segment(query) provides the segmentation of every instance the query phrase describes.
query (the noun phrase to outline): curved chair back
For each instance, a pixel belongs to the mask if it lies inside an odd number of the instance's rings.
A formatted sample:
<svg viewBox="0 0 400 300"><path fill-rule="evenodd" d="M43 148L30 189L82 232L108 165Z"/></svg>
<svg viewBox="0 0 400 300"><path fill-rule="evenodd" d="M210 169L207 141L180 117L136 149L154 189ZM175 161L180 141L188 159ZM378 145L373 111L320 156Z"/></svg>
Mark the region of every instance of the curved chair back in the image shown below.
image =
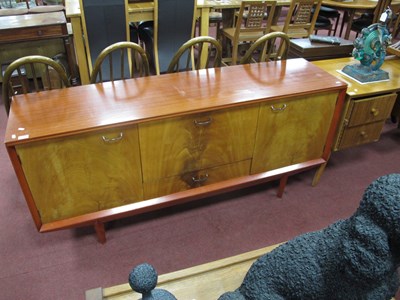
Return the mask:
<svg viewBox="0 0 400 300"><path fill-rule="evenodd" d="M168 67L167 73L172 73L181 71L196 70L207 68L217 67L221 67L222 48L221 44L213 37L205 36L200 36L191 39L182 45L175 54ZM201 64L201 57L204 50L206 46L208 49L208 55L205 64ZM180 64L181 58L186 60L185 64ZM210 57L215 51L215 56L210 59Z"/></svg>
<svg viewBox="0 0 400 300"><path fill-rule="evenodd" d="M282 32L273 32L267 34L260 38L246 51L245 55L241 58L240 64L243 64L255 62L275 61L277 60L286 59L287 57L290 44L290 40L288 35Z"/></svg>
<svg viewBox="0 0 400 300"><path fill-rule="evenodd" d="M150 75L148 58L144 49L138 44L131 42L117 42L107 47L100 53L95 62L90 78L90 83L103 82L103 72L107 72L111 81L123 79L148 76ZM108 69L106 66L108 62ZM97 76L99 79L97 82Z"/></svg>
<svg viewBox="0 0 400 300"><path fill-rule="evenodd" d="M3 75L2 96L5 104L5 108L8 116L12 98L13 95L24 93L23 94L29 93L34 91L37 92L44 90L49 90L71 86L64 66L48 57L37 55L32 55L20 58L12 62L6 69Z"/></svg>

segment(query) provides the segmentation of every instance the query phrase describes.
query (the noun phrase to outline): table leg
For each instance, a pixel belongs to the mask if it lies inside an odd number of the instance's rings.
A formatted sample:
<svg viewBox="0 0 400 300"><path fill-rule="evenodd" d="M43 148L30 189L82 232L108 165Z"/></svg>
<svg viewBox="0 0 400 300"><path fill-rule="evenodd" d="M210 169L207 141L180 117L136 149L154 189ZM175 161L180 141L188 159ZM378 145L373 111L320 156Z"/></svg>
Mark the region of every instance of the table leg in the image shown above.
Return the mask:
<svg viewBox="0 0 400 300"><path fill-rule="evenodd" d="M90 77L89 73L88 64L83 38L83 33L81 21L81 17L71 17L71 23L72 27L74 44L76 53L77 60L79 68L80 80L82 85L90 83Z"/></svg>

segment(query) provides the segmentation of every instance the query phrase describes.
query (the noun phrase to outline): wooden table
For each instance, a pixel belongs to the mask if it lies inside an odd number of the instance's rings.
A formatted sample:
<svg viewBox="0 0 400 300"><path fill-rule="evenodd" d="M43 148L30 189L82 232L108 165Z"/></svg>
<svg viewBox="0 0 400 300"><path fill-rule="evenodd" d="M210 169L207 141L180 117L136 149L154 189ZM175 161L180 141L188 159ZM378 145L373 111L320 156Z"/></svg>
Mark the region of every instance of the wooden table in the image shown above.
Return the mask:
<svg viewBox="0 0 400 300"><path fill-rule="evenodd" d="M44 40L57 39L63 39L66 54L71 75L74 75L74 66L72 50L69 41L69 36L67 28L67 23L64 12L52 12L50 13L29 14L13 16L5 16L1 17L0 28L0 44L4 45L9 44Z"/></svg>
<svg viewBox="0 0 400 300"><path fill-rule="evenodd" d="M216 299L224 293L229 291L233 291L239 287L253 262L261 256L275 249L279 244L267 247L223 259L159 276L157 287L169 291L178 299L188 299L205 300ZM139 299L142 295L132 291L128 283L111 287L91 289L86 291L86 300L124 300Z"/></svg>
<svg viewBox="0 0 400 300"><path fill-rule="evenodd" d="M323 0L322 3L323 5L345 11L348 15L347 16L347 24L346 31L344 35L344 39L349 39L352 24L355 17L357 13L366 12L372 12L376 7L379 1L377 0L356 0L346 1L336 0L338 1L332 0ZM391 4L400 3L400 1L396 0L391 2L393 3ZM342 18L345 19L345 17Z"/></svg>
<svg viewBox="0 0 400 300"><path fill-rule="evenodd" d="M242 65L109 82L15 96L12 101L5 137L5 144L36 226L40 233L85 225L94 225L100 242L105 242L104 222L190 201L272 180L281 180L277 195L281 197L289 175L313 168L318 168L313 183L317 183L330 155L331 147L345 96L346 84L303 59L294 59L285 61Z"/></svg>
<svg viewBox="0 0 400 300"><path fill-rule="evenodd" d="M81 17L81 13L79 0L66 0L66 15L70 18L72 27L74 33L74 40L78 63L80 70L81 84L88 84L90 81L89 76L90 72L85 47L84 39L82 34L76 34L84 31ZM226 0L222 1L212 0L197 0L197 13L200 18L201 22L200 26L201 30L200 35L209 36L209 14L211 9L226 9L239 8L240 6L241 0ZM154 2L145 2L141 3L127 3L128 17L128 22L136 22L154 20ZM278 0L278 6L290 6L290 0ZM206 51L203 51L203 59L204 61L207 55Z"/></svg>
<svg viewBox="0 0 400 300"><path fill-rule="evenodd" d="M346 96L346 100L339 127L336 136L333 150L335 151L368 143L378 141L386 120L390 115L395 101L400 89L400 58L393 56L387 58L381 68L389 73L389 80L385 81L362 84L345 75L338 72L338 70L342 70L344 66L351 64L360 64L353 58L344 58L318 61L314 61L313 64L335 76L342 81L346 82L348 86Z"/></svg>

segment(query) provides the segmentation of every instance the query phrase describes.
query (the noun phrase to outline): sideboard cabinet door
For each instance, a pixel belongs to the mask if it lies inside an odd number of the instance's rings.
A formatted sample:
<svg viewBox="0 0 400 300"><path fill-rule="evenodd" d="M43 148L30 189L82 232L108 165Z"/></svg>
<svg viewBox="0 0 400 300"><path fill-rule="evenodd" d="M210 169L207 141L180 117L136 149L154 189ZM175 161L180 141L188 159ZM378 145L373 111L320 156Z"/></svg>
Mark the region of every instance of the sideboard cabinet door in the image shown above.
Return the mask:
<svg viewBox="0 0 400 300"><path fill-rule="evenodd" d="M261 106L260 110L255 149L251 170L251 174L263 172L319 158L322 156L328 133L331 123L337 99L337 93L331 93L327 94L322 94L312 95L265 103Z"/></svg>
<svg viewBox="0 0 400 300"><path fill-rule="evenodd" d="M208 112L139 124L139 132L144 182L185 174L190 172L250 159L253 153L259 105L241 107Z"/></svg>
<svg viewBox="0 0 400 300"><path fill-rule="evenodd" d="M94 134L94 133L34 142L29 144L21 144L16 147L21 164L36 206L39 212L42 223L46 223L122 205L138 201L143 199L140 156L139 152L137 126L126 129L114 129Z"/></svg>

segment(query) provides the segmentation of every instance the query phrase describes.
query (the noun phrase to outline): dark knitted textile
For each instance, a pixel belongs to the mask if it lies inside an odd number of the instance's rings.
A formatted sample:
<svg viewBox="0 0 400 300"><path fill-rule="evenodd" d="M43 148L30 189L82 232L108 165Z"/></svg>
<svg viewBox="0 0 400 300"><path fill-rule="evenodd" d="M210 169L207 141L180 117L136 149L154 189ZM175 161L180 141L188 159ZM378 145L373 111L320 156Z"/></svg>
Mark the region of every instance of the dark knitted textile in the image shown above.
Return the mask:
<svg viewBox="0 0 400 300"><path fill-rule="evenodd" d="M301 235L291 240L259 258L251 267L239 288L234 292L226 293L220 297L221 300L254 299L272 300L277 299L316 299L320 300L349 299L362 299L381 300L393 298L399 286L397 270L400 263L400 174L390 174L379 178L370 184L364 194L358 209L349 219L339 221L322 230Z"/></svg>

